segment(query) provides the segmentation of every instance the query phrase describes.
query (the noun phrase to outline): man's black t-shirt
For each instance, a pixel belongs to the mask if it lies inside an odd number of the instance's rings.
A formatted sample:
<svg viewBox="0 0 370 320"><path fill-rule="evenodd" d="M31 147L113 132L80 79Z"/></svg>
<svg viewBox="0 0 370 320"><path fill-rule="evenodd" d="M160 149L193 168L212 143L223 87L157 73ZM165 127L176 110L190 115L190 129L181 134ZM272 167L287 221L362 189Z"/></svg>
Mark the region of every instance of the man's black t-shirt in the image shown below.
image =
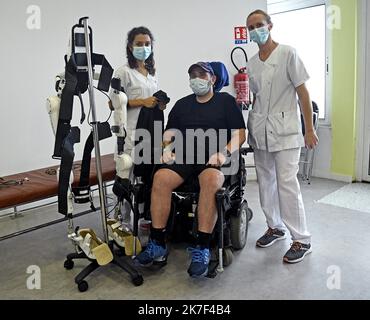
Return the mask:
<svg viewBox="0 0 370 320"><path fill-rule="evenodd" d="M173 129L179 130L185 138L183 152L184 156L190 153L194 154L194 163L201 163L203 159L197 158L197 150L204 153L204 161L208 161L209 156L218 151L222 151L231 138L231 131L237 129L245 129L245 122L240 108L237 104L234 97L227 93L214 93L213 97L207 103L199 103L194 94L184 97L176 102L169 115L166 130ZM176 142L179 138L175 137L176 159L179 151L179 146ZM188 158L185 162L189 163Z"/></svg>

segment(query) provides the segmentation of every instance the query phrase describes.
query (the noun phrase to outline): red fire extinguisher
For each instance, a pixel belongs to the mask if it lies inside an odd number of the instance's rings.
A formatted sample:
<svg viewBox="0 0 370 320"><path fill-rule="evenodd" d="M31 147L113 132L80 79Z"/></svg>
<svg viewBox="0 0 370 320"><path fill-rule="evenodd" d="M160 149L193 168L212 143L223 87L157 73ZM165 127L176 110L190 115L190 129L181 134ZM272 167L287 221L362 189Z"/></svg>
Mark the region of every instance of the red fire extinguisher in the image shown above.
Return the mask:
<svg viewBox="0 0 370 320"><path fill-rule="evenodd" d="M231 55L231 60L234 66L237 70L238 72L234 77L234 87L236 94L236 100L238 104L242 107L242 109L248 110L249 107L251 103L251 95L249 85L249 77L246 71L246 67L238 68L234 62L233 55L235 51L235 50L240 49L244 54L246 62L248 62L247 54L246 53L244 49L240 47L236 47L232 50Z"/></svg>

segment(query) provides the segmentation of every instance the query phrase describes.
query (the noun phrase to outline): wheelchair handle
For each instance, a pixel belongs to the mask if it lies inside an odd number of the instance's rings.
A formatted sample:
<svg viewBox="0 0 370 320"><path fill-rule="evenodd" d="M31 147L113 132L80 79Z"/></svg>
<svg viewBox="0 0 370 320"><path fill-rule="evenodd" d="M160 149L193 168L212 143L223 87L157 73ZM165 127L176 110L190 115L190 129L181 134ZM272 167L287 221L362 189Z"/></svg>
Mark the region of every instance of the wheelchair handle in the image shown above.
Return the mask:
<svg viewBox="0 0 370 320"><path fill-rule="evenodd" d="M251 147L242 147L244 148L240 148L240 151L241 155L247 155L249 153L253 153L253 148Z"/></svg>

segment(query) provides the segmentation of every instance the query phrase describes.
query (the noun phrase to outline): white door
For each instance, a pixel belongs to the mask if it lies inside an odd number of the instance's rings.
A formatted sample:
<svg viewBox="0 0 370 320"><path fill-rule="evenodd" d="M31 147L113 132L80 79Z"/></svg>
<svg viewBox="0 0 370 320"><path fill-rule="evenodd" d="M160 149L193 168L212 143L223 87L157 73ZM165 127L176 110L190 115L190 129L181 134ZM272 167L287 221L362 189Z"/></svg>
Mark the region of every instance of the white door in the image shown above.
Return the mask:
<svg viewBox="0 0 370 320"><path fill-rule="evenodd" d="M363 178L362 176L363 181L365 181L370 182L370 118L370 105L369 101L370 101L369 93L368 92L367 106L366 117L367 123L365 127L364 142L364 151L363 172Z"/></svg>
<svg viewBox="0 0 370 320"><path fill-rule="evenodd" d="M300 2L290 0L280 1L272 0L267 3L273 3L267 7L270 13L274 25L273 32L273 37L277 42L293 46L297 51L305 66L308 71L310 78L306 84L312 100L316 102L319 108L319 118L323 121L328 122L326 106L326 59L327 55L326 50L326 10L325 1L321 0L301 1Z"/></svg>

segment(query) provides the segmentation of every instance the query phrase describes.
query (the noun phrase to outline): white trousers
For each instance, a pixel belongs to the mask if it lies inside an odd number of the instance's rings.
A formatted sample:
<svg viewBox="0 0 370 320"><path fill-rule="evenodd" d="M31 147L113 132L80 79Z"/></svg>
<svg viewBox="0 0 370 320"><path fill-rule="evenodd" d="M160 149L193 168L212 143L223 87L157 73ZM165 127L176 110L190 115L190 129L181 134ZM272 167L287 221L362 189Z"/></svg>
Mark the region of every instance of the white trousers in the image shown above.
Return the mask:
<svg viewBox="0 0 370 320"><path fill-rule="evenodd" d="M292 240L307 244L311 242L311 236L307 229L305 212L300 187L297 176L299 166L300 148L296 148L276 152L254 149L254 155L257 177L259 185L260 202L263 211L266 217L266 221L269 227L273 229L283 229L287 228L292 236Z"/></svg>

